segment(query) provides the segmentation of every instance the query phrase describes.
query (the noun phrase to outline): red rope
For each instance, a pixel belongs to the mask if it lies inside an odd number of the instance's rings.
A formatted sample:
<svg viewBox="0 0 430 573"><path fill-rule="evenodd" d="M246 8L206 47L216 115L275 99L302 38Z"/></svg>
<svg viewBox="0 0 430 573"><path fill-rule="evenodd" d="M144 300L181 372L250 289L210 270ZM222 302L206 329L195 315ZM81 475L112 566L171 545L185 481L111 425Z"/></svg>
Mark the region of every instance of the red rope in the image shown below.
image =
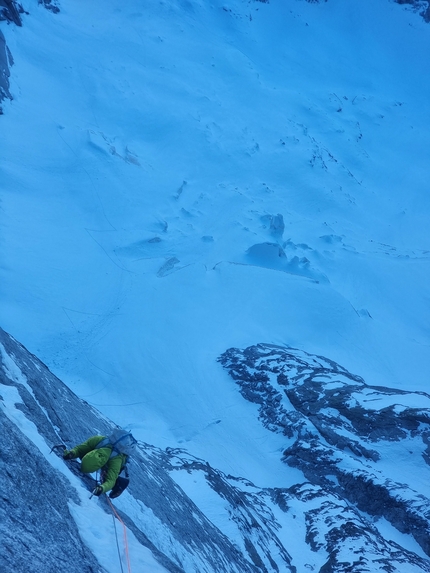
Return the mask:
<svg viewBox="0 0 430 573"><path fill-rule="evenodd" d="M106 496L106 498L116 518L119 520L123 527L124 546L128 570L131 573L131 567L130 563L129 552L126 527L123 521L117 512L115 508L110 500L108 496Z"/></svg>

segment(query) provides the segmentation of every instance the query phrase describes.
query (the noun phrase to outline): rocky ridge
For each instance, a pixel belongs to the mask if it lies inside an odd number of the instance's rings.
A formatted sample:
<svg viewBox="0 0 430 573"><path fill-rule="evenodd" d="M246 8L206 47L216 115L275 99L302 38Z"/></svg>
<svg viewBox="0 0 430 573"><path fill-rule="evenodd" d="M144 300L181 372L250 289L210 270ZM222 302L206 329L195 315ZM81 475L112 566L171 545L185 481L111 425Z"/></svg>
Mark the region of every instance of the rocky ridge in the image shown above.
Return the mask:
<svg viewBox="0 0 430 573"><path fill-rule="evenodd" d="M116 505L121 518L138 541L168 572L295 573L305 570L337 573L394 572L430 572L430 560L423 555L428 549L428 499L412 480L409 486L387 475L386 445L405 443L426 468L428 456L426 394L400 392L367 384L332 361L294 349L261 344L244 350L230 349L219 359L235 380L243 396L258 405L260 421L269 429L283 434L287 442L283 460L302 471L306 479L290 487L262 488L243 477L228 475L181 448L162 449L142 441L130 468L132 484ZM108 433L115 425L71 392L48 368L5 332L0 330L1 367L0 372L0 421L3 435L8 436L0 452L0 464L4 478L0 519L0 566L3 571L25 570L31 573L57 571L59 563L69 571L106 572L88 547L69 508L82 506L82 494L72 482L77 478L87 491L93 487L93 479L80 475L78 463L65 464L48 451L59 442L70 446L95 433ZM381 515L401 532L413 535L424 551L413 551L380 528ZM104 498L92 500L106 513L111 511ZM209 507L215 503L217 508L215 521ZM421 407L412 407L417 399Z"/></svg>
<svg viewBox="0 0 430 573"><path fill-rule="evenodd" d="M219 359L240 388L243 397L258 405L259 418L265 427L286 437L286 446L283 458L288 465L300 469L319 494L327 496L328 505L345 504L345 510L356 515L356 523L350 532L353 537L358 523L363 524L367 517L366 536L373 530L372 522L382 517L392 524L398 531L412 535L426 554L430 554L430 530L429 526L430 502L422 475L428 472L429 448L430 395L419 392L406 392L385 387L366 384L362 378L349 372L331 360L295 349L267 344L260 344L244 349L229 349ZM329 535L331 543L342 533L334 522L334 531ZM405 461L405 465L398 464L398 460ZM402 481L407 474L409 482Z"/></svg>

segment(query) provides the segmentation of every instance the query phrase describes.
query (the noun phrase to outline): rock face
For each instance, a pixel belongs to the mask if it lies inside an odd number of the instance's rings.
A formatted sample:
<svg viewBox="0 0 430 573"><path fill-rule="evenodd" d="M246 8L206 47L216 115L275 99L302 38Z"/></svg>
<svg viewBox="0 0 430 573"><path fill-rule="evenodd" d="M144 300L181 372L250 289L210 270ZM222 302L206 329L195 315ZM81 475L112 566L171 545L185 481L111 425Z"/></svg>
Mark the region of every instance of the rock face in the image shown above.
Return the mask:
<svg viewBox="0 0 430 573"><path fill-rule="evenodd" d="M291 487L262 488L242 477L228 475L184 450L173 448L161 449L142 441L130 465L131 486L115 503L119 515L137 542L167 571L175 573L300 573L308 570L323 573L430 572L430 563L422 551L412 550L399 532L397 542L377 518L382 516L401 532L411 533L424 550L428 551L429 500L420 488L419 471L404 472L408 485L397 479L400 474L389 475L401 455L413 458L416 469L426 470L428 458L428 395L371 386L330 360L292 349L261 344L244 350L229 349L219 359L237 383L243 396L259 406L259 418L266 427L285 436L284 461L303 472L305 479ZM80 512L96 511L112 515L105 497L88 499L94 480L81 474L77 462L64 462L49 449L62 442L69 447L96 433L107 434L116 426L75 395L34 356L0 328L0 418L2 441L0 452L2 487L0 510L0 570L5 571L52 572L60 570L106 573L107 569L93 550L76 516ZM105 537L110 534L103 529L97 535Z"/></svg>
<svg viewBox="0 0 430 573"><path fill-rule="evenodd" d="M2 433L2 447L0 455L0 465L2 477L2 487L0 511L0 530L1 540L0 569L5 572L14 571L52 572L63 570L78 572L94 573L103 571L92 554L87 551L65 501L70 496L74 496L67 489L67 481L59 475L47 464L34 444L19 431L0 408L0 425Z"/></svg>
<svg viewBox="0 0 430 573"><path fill-rule="evenodd" d="M0 30L0 104L5 98L12 99L11 94L9 90L9 79L10 75L9 66L13 64L12 57L9 50L6 45L6 42L4 36ZM3 114L2 109L0 105L0 114Z"/></svg>
<svg viewBox="0 0 430 573"><path fill-rule="evenodd" d="M219 360L239 386L243 397L259 405L259 417L264 426L285 436L284 461L291 466L300 469L312 485L299 485L295 491L281 494L287 499L293 494L300 499L320 500L320 506L306 513L309 543L316 547L326 544L330 558L320 571L365 571L358 562L350 569L341 569L339 558L346 544L362 539L359 562L369 560L369 549L385 563L387 551L396 554L399 563L413 563L427 571L430 567L429 561L418 562L407 552L403 555L378 533L372 522L383 517L399 531L413 536L426 554L430 555L430 503L426 482L420 478L428 472L429 450L430 395L417 392L407 392L366 384L363 379L349 372L331 360L294 349L266 344L261 344L241 350L233 348L225 352ZM318 523L331 523L324 535ZM357 512L355 508L366 513L369 519ZM331 512L338 518L329 518ZM393 564L392 555L387 562Z"/></svg>
<svg viewBox="0 0 430 573"><path fill-rule="evenodd" d="M415 11L419 12L426 22L430 22L430 0L394 0L396 3L410 5Z"/></svg>
<svg viewBox="0 0 430 573"><path fill-rule="evenodd" d="M60 12L59 4L58 0L38 0L38 3L42 5L47 9L53 12L53 13L57 13Z"/></svg>
<svg viewBox="0 0 430 573"><path fill-rule="evenodd" d="M3 112L1 102L6 99L12 99L9 80L10 76L10 68L13 64L13 60L12 55L6 44L5 37L0 29L0 116ZM0 21L4 20L9 23L13 23L18 26L22 25L21 15L24 11L21 5L13 0L0 0Z"/></svg>
<svg viewBox="0 0 430 573"><path fill-rule="evenodd" d="M24 11L22 5L14 0L0 0L0 21L5 20L9 22L12 22L18 26L22 25L21 15Z"/></svg>
<svg viewBox="0 0 430 573"><path fill-rule="evenodd" d="M9 77L10 79L10 68L13 64L13 57L6 43L4 35L0 29L0 103L6 99L13 100L10 90ZM22 26L22 15L25 11L22 5L15 0L0 0L0 21L5 21L20 27ZM55 13L60 11L57 0L38 0L38 4L42 5L47 9ZM0 104L0 116L3 112L2 108Z"/></svg>
<svg viewBox="0 0 430 573"><path fill-rule="evenodd" d="M49 451L56 444L63 443L70 447L97 433L108 435L115 425L75 395L36 358L0 328L0 418L2 441L0 464L2 471L2 502L0 506L0 571L51 572L61 570L98 573L105 571L88 549L69 508L71 504L83 506L82 495L72 483L75 477L88 490L95 486L92 478L82 476L74 462L65 463ZM141 442L137 452L130 464L131 484L120 500L126 499L127 512L117 508L122 519L142 546L150 550L154 558L168 571L176 573L192 571L220 573L255 573L261 571L295 571L287 551L276 537L276 525L262 522L261 530L254 530L251 521L258 523L258 512L252 506L254 500L242 491L240 479L231 485L227 479L203 460L192 459L185 451L163 450ZM190 477L192 469L201 473L220 498L220 502L230 504L231 514L237 513L243 541L242 548L212 523L172 478L183 472L182 483ZM105 513L111 512L106 500L92 498ZM274 543L278 550L272 559L268 548Z"/></svg>

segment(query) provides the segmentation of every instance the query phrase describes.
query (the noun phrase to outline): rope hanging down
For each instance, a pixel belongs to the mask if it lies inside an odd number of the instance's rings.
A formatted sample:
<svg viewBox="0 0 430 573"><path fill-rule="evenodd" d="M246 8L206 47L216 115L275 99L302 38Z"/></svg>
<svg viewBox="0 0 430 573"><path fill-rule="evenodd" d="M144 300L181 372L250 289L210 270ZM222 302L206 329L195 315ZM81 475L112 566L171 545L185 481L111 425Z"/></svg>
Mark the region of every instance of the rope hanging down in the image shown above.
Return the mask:
<svg viewBox="0 0 430 573"><path fill-rule="evenodd" d="M125 553L128 571L130 573L131 573L131 568L129 554L127 534L126 526L113 505L108 496L105 496L112 510L113 514L115 533L117 540L117 545L118 551L121 567L121 571L123 571L121 557L119 551L117 532L115 522L115 516L119 520L123 527L123 536Z"/></svg>
<svg viewBox="0 0 430 573"><path fill-rule="evenodd" d="M118 539L118 537L116 525L116 519L114 515L112 514L113 521L114 525L115 534L117 550L120 564L121 569L121 573L124 573L124 571L121 556Z"/></svg>

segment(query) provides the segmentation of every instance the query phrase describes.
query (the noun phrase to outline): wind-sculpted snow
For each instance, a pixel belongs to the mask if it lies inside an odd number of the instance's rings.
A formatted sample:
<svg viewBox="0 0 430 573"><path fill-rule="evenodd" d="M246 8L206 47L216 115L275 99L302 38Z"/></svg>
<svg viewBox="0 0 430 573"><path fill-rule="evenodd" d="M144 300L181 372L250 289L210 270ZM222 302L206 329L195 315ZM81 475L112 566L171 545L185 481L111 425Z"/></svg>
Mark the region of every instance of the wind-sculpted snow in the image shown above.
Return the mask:
<svg viewBox="0 0 430 573"><path fill-rule="evenodd" d="M430 503L422 476L428 473L429 447L430 396L419 392L408 392L367 384L358 376L351 373L331 360L295 349L265 344L261 344L244 349L230 349L220 357L220 361L239 386L242 394L246 399L259 405L259 418L267 429L283 434L287 440L283 458L289 465L300 469L319 492L329 496L321 506L327 508L329 504L352 504L374 518L383 517L401 532L413 535L426 554L430 554ZM333 528L326 539L333 547L342 540L342 546L356 538L360 529L365 537L374 535L374 530L353 508L345 506L342 515L346 510L356 517L355 524L342 527L333 519ZM382 559L387 547L388 540L373 538L372 551ZM324 521L318 508L307 519ZM325 571L337 570L333 563ZM370 560L365 550L363 559ZM400 558L407 561L410 557L404 555ZM424 570L430 565L425 561ZM350 569L358 572L366 569Z"/></svg>
<svg viewBox="0 0 430 573"><path fill-rule="evenodd" d="M9 89L9 68L11 61L11 55L8 49L2 32L0 30L0 102L6 98L12 99ZM19 26L23 25L22 14L29 14L24 9L21 3L15 0L0 0L0 21L4 20ZM430 22L430 4L429 0L393 0L398 4L409 6L423 17L426 22ZM53 13L60 13L59 0L37 0L37 3ZM126 161L132 162L138 164L137 158L126 150L126 157L122 157ZM317 145L317 150L313 157L313 162L318 161L324 162L321 153ZM116 152L115 147L110 146L110 152L115 155L122 156ZM319 0L306 0L310 3L318 3ZM267 4L269 0L257 0ZM225 12L230 10L224 7ZM3 109L0 106L0 115Z"/></svg>

